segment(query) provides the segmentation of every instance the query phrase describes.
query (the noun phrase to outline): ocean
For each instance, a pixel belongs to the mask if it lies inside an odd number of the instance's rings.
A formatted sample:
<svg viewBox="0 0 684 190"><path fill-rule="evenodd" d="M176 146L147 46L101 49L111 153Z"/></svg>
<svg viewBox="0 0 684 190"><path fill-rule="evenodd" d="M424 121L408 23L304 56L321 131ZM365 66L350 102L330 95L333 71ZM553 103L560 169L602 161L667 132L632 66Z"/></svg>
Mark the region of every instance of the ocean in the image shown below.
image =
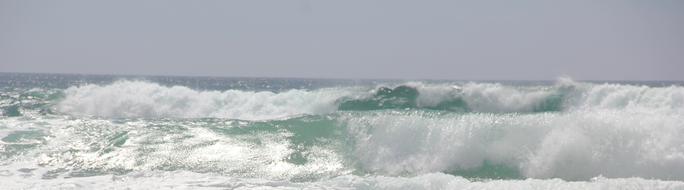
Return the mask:
<svg viewBox="0 0 684 190"><path fill-rule="evenodd" d="M684 82L657 82L577 81L567 78L549 81L346 80L314 79L77 75L0 73L0 189L684 189Z"/></svg>

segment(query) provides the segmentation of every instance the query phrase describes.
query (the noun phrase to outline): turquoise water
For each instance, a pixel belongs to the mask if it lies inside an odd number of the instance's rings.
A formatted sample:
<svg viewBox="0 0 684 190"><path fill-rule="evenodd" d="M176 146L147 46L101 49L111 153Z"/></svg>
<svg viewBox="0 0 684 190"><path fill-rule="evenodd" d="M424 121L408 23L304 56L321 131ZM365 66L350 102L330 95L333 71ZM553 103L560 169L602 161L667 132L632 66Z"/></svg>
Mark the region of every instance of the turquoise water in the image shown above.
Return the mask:
<svg viewBox="0 0 684 190"><path fill-rule="evenodd" d="M13 189L79 188L249 188L452 189L456 188L567 189L639 188L684 189L684 145L684 88L680 82L578 82L570 80L513 82L507 81L419 81L284 79L181 77L103 76L3 73L0 77L0 182Z"/></svg>

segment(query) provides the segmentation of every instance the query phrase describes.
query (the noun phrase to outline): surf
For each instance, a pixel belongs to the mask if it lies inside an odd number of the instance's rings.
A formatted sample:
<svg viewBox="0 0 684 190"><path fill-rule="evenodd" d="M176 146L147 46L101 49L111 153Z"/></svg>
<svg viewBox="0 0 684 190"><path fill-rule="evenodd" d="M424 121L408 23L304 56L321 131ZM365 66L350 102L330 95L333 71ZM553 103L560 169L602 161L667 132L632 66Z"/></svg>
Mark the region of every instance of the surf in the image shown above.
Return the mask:
<svg viewBox="0 0 684 190"><path fill-rule="evenodd" d="M165 86L154 83L141 81L118 81L107 85L87 85L70 87L63 91L65 97L56 103L55 110L69 115L94 116L109 118L222 118L256 120L280 119L302 115L328 114L337 111L359 111L397 109L420 109L469 113L527 113L560 112L579 110L626 110L650 112L671 112L684 113L684 88L680 86L658 87L612 84L600 84L569 82L561 82L548 86L514 86L494 83L436 84L410 83L372 87L334 87L310 90L293 89L279 92L231 90L221 91L208 91L196 90L182 86Z"/></svg>
<svg viewBox="0 0 684 190"><path fill-rule="evenodd" d="M684 177L683 141L676 135L684 133L684 88L680 85L646 85L618 83L577 82L565 79L550 83L519 84L490 82L382 82L366 84L345 84L276 90L252 89L213 89L141 80L114 80L110 82L78 84L63 88L36 87L3 89L0 95L0 162L6 169L1 174L15 180L17 188L36 181L47 183L52 179L72 179L81 185L90 179L94 185L103 177L136 180L140 174L151 180L176 176L215 178L235 181L237 185L261 185L277 181L284 187L313 187L320 185L348 188L379 188L384 187L429 188L439 185L446 187L499 187L504 183L513 187L562 184L569 188L585 187L598 188L607 182L620 187L630 187L636 183L649 186L668 185L677 186Z"/></svg>

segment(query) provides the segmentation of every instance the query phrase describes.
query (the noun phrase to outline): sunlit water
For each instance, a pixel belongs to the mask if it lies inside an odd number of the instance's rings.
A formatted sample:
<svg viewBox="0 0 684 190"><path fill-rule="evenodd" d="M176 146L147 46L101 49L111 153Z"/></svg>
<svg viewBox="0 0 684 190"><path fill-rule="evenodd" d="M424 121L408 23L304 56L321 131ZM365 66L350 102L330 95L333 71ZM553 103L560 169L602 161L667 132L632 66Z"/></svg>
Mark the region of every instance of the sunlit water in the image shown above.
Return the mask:
<svg viewBox="0 0 684 190"><path fill-rule="evenodd" d="M547 82L389 81L177 77L95 76L0 73L0 183L3 189L56 189L131 188L135 189L198 188L220 189L251 188L297 189L306 188L376 189L636 189L684 189L684 87L679 82L576 82L569 79Z"/></svg>

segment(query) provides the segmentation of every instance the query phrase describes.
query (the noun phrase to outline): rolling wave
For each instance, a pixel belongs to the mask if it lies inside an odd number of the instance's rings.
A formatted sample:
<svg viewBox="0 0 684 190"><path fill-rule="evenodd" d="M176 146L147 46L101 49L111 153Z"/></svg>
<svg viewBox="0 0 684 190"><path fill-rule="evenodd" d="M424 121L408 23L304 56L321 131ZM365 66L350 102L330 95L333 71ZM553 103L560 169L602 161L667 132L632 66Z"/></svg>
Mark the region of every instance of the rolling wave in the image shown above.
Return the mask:
<svg viewBox="0 0 684 190"><path fill-rule="evenodd" d="M153 83L137 81L122 81L107 85L88 85L68 88L64 92L66 97L58 103L57 110L61 112L76 115L84 115L114 118L161 118L165 117L178 118L230 118L254 120L274 119L306 114L328 113L335 110L334 101L340 97L351 92L344 89L324 89L316 91L293 90L277 93L266 91L258 92L234 90L222 91L198 91L185 87L179 86L167 87Z"/></svg>
<svg viewBox="0 0 684 190"><path fill-rule="evenodd" d="M530 114L507 114L503 115L487 113L460 115L442 114L431 112L383 112L350 116L343 120L351 135L355 137L355 156L365 170L394 175L418 173L445 172L465 176L489 178L559 178L571 180L586 180L599 175L610 177L636 177L684 180L684 141L677 136L684 133L684 119L679 115L669 114L633 113L614 111L582 112Z"/></svg>
<svg viewBox="0 0 684 190"><path fill-rule="evenodd" d="M574 82L566 79L547 85L484 83L409 83L331 87L305 90L286 88L281 91L217 90L200 90L182 86L167 86L151 82L126 80L106 83L72 86L65 89L47 89L43 87L3 87L0 92L0 176L9 188L89 187L127 185L131 187L153 188L160 183L179 188L213 187L222 188L244 188L273 187L289 189L325 187L364 189L452 189L456 188L565 189L645 188L666 189L682 189L684 176L684 87Z"/></svg>
<svg viewBox="0 0 684 190"><path fill-rule="evenodd" d="M501 113L519 113L558 112L580 110L631 110L684 113L684 87L674 86L662 87L564 82L549 86L510 86L493 83L469 83L458 85L410 83L391 87L382 86L369 89L361 87L327 88L315 90L290 90L281 92L228 90L224 91L199 91L180 86L169 87L147 82L135 81L120 81L107 85L89 85L72 87L64 90L64 98L57 103L56 108L59 112L75 115L86 115L113 118L224 118L254 120L280 119L301 115L327 114L336 111L355 111L393 109L424 109L455 112Z"/></svg>
<svg viewBox="0 0 684 190"><path fill-rule="evenodd" d="M608 110L565 113L511 114L484 113L462 114L415 110L405 111L386 110L367 112L347 112L318 116L305 116L284 120L258 121L208 119L174 120L69 120L57 119L37 121L5 120L2 126L34 126L38 129L48 126L49 130L7 132L8 144L0 145L8 150L15 150L13 155L29 154L35 149L44 154L37 157L39 164L55 168L51 175L79 176L88 171L103 174L116 174L123 172L157 170L183 170L202 173L209 172L238 177L253 177L277 180L308 181L348 174L373 174L393 176L410 176L439 172L475 179L479 178L490 179L559 178L567 180L588 180L597 176L614 178L635 177L675 180L684 180L684 140L677 135L684 133L684 118L674 114L638 113ZM38 141L44 135L51 135L49 143ZM37 140L42 146L29 145Z"/></svg>
<svg viewBox="0 0 684 190"><path fill-rule="evenodd" d="M563 95L559 89L531 88L524 88L505 86L498 84L486 84L469 83L462 86L452 85L427 85L419 84L413 84L401 85L393 88L385 87L380 87L371 91L370 96L353 98L345 97L341 100L338 108L341 110L368 110L391 109L425 109L464 112L489 112L496 113L519 112L534 112L561 111L563 108Z"/></svg>

